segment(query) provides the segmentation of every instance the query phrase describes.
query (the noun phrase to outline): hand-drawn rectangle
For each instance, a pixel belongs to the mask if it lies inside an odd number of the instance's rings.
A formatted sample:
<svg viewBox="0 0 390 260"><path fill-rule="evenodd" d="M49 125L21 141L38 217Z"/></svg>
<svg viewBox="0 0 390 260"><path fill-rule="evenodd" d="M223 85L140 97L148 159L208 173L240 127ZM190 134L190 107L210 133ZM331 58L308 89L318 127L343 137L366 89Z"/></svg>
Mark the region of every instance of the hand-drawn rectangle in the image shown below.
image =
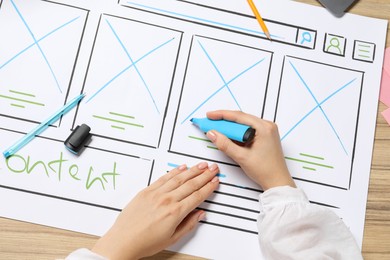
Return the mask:
<svg viewBox="0 0 390 260"><path fill-rule="evenodd" d="M66 101L68 91L81 42L88 11L67 5L57 4L47 1L33 0L29 1L15 0L3 0L0 7L0 38L0 116L11 116L18 119L39 122L43 121L48 116L61 107Z"/></svg>
<svg viewBox="0 0 390 260"><path fill-rule="evenodd" d="M86 79L83 90L87 95L80 105L76 118L76 124L86 123L92 128L92 134L127 142L131 142L153 147L157 147L161 134L165 111L168 101L181 39L181 32L137 21L102 14Z"/></svg>
<svg viewBox="0 0 390 260"><path fill-rule="evenodd" d="M208 111L219 109L241 110L261 117L264 109L272 53L267 51L209 38L194 36L192 42L191 50L181 97L179 109L177 113L174 132L170 147L171 151L192 156L226 162L232 162L227 156L218 151L202 132L189 121L194 117L205 117Z"/></svg>
<svg viewBox="0 0 390 260"><path fill-rule="evenodd" d="M275 121L278 125L285 156L291 173L295 178L321 184L345 189L349 188L351 178L357 129L363 78L363 72L297 58L285 56Z"/></svg>

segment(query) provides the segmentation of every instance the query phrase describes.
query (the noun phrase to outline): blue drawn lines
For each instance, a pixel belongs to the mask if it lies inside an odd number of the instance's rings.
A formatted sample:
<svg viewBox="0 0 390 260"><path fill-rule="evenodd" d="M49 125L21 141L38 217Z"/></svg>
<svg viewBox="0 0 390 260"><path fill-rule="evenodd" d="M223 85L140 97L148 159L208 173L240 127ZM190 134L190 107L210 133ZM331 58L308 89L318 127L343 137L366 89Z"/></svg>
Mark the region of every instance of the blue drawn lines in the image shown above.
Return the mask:
<svg viewBox="0 0 390 260"><path fill-rule="evenodd" d="M234 100L239 109L242 110L241 107L235 97L228 85L215 63L212 59L209 54L205 49L202 44L198 41L199 44L203 51L214 68L223 82L225 87L227 88L230 94Z"/></svg>
<svg viewBox="0 0 390 260"><path fill-rule="evenodd" d="M53 78L56 83L58 89L62 94L62 91L56 75L55 74L51 65L49 61L41 47L38 40L36 38L30 27L22 14L16 5L13 0L10 0L12 5L17 13L19 17L22 21L24 25L25 26L34 42L34 45L37 46L37 47L49 69L51 74Z"/></svg>
<svg viewBox="0 0 390 260"><path fill-rule="evenodd" d="M128 1L127 4L146 9L179 17L192 20L199 22L210 24L221 27L243 32L250 33L257 35L261 35L265 36L264 32L263 32L259 30L254 30L247 28L233 25L212 20L185 14L162 9L154 7L136 3L134 2ZM285 38L278 35L275 35L271 34L271 38L276 39L283 39Z"/></svg>
<svg viewBox="0 0 390 260"><path fill-rule="evenodd" d="M187 116L185 118L181 123L182 124L188 120L204 105L214 97L222 90L226 88L229 92L239 110L242 110L241 107L236 98L232 92L229 86L231 83L238 79L246 73L251 70L265 60L265 58L263 58L248 67L239 73L231 79L227 81L223 76L221 72L218 68L216 64L213 60L210 55L201 43L198 40L198 43L200 46L203 52L207 57L207 58L210 62L221 80L224 84L209 96L200 104Z"/></svg>
<svg viewBox="0 0 390 260"><path fill-rule="evenodd" d="M172 163L168 162L167 164L169 167L176 168L180 166L177 164ZM226 174L217 173L216 176L221 178L225 178L227 177ZM189 167L186 168L189 169Z"/></svg>
<svg viewBox="0 0 390 260"><path fill-rule="evenodd" d="M70 24L77 20L80 17L76 17L67 22L53 30L48 33L47 34L40 38L35 42L31 44L19 52L11 58L4 63L0 65L0 70L2 69L13 61L17 58L22 54L27 51L31 48L35 46L35 45L43 40L56 32L64 27L65 27Z"/></svg>
<svg viewBox="0 0 390 260"><path fill-rule="evenodd" d="M281 140L285 139L290 133L310 115L315 111L318 109L322 112L321 113L333 132L344 152L348 155L348 153L344 144L334 126L328 116L325 112L322 106L323 104L329 100L338 93L352 84L356 79L356 78L353 79L348 82L329 95L323 100L321 102L316 98L311 89L301 75L297 69L291 61L289 61L289 63L305 88L310 94L316 104L317 105L307 113L282 136Z"/></svg>
<svg viewBox="0 0 390 260"><path fill-rule="evenodd" d="M116 31L108 20L106 18L106 21L111 31L120 45L123 50L128 58L131 64L127 66L118 73L107 82L92 95L87 101L87 103L90 101L103 90L107 87L123 74L131 68L134 68L149 96L153 103L156 110L159 115L160 111L158 107L150 89L144 78L140 72L137 66L137 64L145 58L147 57L161 48L174 40L176 38L172 38L162 43L151 50L136 60L133 59L123 42L120 38Z"/></svg>

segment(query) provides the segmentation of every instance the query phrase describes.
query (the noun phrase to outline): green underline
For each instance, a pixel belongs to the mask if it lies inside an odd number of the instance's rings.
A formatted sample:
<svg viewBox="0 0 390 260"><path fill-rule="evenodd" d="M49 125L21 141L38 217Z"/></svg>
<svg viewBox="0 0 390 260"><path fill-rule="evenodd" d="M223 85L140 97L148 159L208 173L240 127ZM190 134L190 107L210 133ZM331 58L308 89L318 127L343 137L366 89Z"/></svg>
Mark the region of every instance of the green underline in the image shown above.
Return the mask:
<svg viewBox="0 0 390 260"><path fill-rule="evenodd" d="M13 93L27 96L32 97L37 97L35 95L28 93L26 93L18 91L13 90L9 90L9 92Z"/></svg>
<svg viewBox="0 0 390 260"><path fill-rule="evenodd" d="M325 160L324 159L323 157L315 156L303 153L300 153L301 157L302 156L308 157L321 160Z"/></svg>
<svg viewBox="0 0 390 260"><path fill-rule="evenodd" d="M285 159L291 160L299 162L307 163L313 165L324 167L333 169L334 167L332 166L321 164L308 161L303 160L290 157L285 157Z"/></svg>
<svg viewBox="0 0 390 260"><path fill-rule="evenodd" d="M18 104L15 104L11 103L11 106L22 108L24 108L26 107Z"/></svg>
<svg viewBox="0 0 390 260"><path fill-rule="evenodd" d="M218 148L213 146L207 146L207 148L214 149L214 150L218 150Z"/></svg>
<svg viewBox="0 0 390 260"><path fill-rule="evenodd" d="M316 171L316 169L315 168L311 168L309 167L303 166L303 169L311 170L312 171Z"/></svg>
<svg viewBox="0 0 390 260"><path fill-rule="evenodd" d="M144 127L143 125L131 123L123 121L113 119L105 117L94 115L93 116L93 117L104 120L118 123L134 126L143 128Z"/></svg>
<svg viewBox="0 0 390 260"><path fill-rule="evenodd" d="M109 114L123 117L131 119L135 119L135 117L131 116L118 113L114 112L109 112Z"/></svg>
<svg viewBox="0 0 390 260"><path fill-rule="evenodd" d="M124 127L114 126L116 125L111 125L111 127L117 129L121 130L125 130L125 128Z"/></svg>
<svg viewBox="0 0 390 260"><path fill-rule="evenodd" d="M193 139L207 142L211 142L209 139L201 138L193 136L188 136L188 137Z"/></svg>
<svg viewBox="0 0 390 260"><path fill-rule="evenodd" d="M0 97L4 98L18 101L23 102L29 103L34 105L45 106L44 104L35 102L22 99L10 97L8 96L0 95Z"/></svg>

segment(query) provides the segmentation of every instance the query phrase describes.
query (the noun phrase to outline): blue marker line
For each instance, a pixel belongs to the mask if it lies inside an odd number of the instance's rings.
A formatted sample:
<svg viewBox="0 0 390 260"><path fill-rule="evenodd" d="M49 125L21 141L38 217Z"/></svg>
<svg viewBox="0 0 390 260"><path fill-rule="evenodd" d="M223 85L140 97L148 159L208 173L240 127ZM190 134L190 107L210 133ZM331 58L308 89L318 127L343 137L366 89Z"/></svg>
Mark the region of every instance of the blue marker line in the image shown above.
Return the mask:
<svg viewBox="0 0 390 260"><path fill-rule="evenodd" d="M179 165L172 163L168 162L168 166L174 168L180 167L179 166ZM218 177L220 177L224 178L227 176L224 174L219 173L215 175ZM186 168L189 169L189 167Z"/></svg>
<svg viewBox="0 0 390 260"><path fill-rule="evenodd" d="M234 95L229 87L228 83L225 80L223 76L218 68L212 59L209 54L200 42L198 41L199 44L203 51L214 68L217 72L222 81L223 81L224 85L228 90L230 94L234 100L240 111L242 111L241 107L236 99Z"/></svg>
<svg viewBox="0 0 390 260"><path fill-rule="evenodd" d="M29 33L33 39L35 44L38 48L42 55L46 63L49 68L58 88L61 94L62 92L59 83L55 74L46 56L40 46L34 35L24 18L15 4L13 0L11 0L11 2L18 15L22 21L29 32Z"/></svg>
<svg viewBox="0 0 390 260"><path fill-rule="evenodd" d="M160 112L153 96L150 90L143 77L139 71L128 51L121 40L116 32L109 21L106 18L106 21L110 28L113 33L124 51L131 62L133 65L134 63L134 68L136 71L148 93L159 115L160 113Z"/></svg>
<svg viewBox="0 0 390 260"><path fill-rule="evenodd" d="M4 67L10 63L22 54L37 44L35 43L33 43L31 44L19 52L10 59L0 66L0 70ZM80 17L76 17L64 24L51 31L36 41L39 42L43 40L49 36L57 31L73 22L79 18Z"/></svg>
<svg viewBox="0 0 390 260"><path fill-rule="evenodd" d="M225 85L224 85L221 87L213 93L204 101L191 112L181 123L182 124L193 116L194 113L198 110L205 104L213 97L223 89L225 88ZM266 59L264 58L250 66L238 74L229 81L226 83L228 84L232 83L234 81L253 68Z"/></svg>
<svg viewBox="0 0 390 260"><path fill-rule="evenodd" d="M156 11L177 16L195 20L212 24L225 27L228 28L246 32L253 33L258 35L262 35L266 36L264 32L236 26L215 21L193 16L183 14L166 10L158 8L140 4L129 1L128 0L128 4ZM276 38L283 39L285 38L283 37L271 34L271 38L276 39Z"/></svg>
<svg viewBox="0 0 390 260"><path fill-rule="evenodd" d="M114 80L120 76L125 72L131 68L136 64L151 54L167 44L174 40L176 38L173 38L159 45L142 56L137 60L136 61L125 68L106 83L97 91L85 102L87 103L90 101L104 89L111 84Z"/></svg>
<svg viewBox="0 0 390 260"><path fill-rule="evenodd" d="M344 145L336 130L325 112L321 106L320 105L318 101L309 87L296 68L292 63L293 62L289 61L290 65L291 65L305 87L309 92L312 97L316 103L318 108L322 111L321 112L327 121L332 130L336 136L345 153L348 154Z"/></svg>
<svg viewBox="0 0 390 260"><path fill-rule="evenodd" d="M355 78L344 85L338 89L330 95L317 105L305 115L285 134L282 136L281 141L282 141L302 122L311 114L315 111L318 107L326 102L339 92L345 88L353 83L356 79L357 78Z"/></svg>

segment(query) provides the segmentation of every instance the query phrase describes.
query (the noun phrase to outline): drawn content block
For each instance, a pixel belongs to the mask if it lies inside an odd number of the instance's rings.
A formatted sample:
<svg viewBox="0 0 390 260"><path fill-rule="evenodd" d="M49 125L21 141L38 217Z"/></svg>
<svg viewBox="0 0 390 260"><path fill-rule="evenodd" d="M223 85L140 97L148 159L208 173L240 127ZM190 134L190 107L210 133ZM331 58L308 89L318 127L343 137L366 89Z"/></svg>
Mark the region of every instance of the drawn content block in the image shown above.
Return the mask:
<svg viewBox="0 0 390 260"><path fill-rule="evenodd" d="M122 155L88 148L83 152L82 159L68 152L62 143L44 139L37 138L32 141L32 145L27 146L17 154L6 160L2 158L0 162L0 182L2 187L55 198L83 204L91 204L98 207L108 207L118 210L123 208L133 196L148 185L153 161L131 156ZM11 144L13 140L17 140L22 135L6 131L0 129L0 134ZM41 148L42 153L36 153L37 145ZM96 158L104 158L104 160L96 160Z"/></svg>
<svg viewBox="0 0 390 260"><path fill-rule="evenodd" d="M230 162L231 160L214 146L201 131L192 124L190 120L195 117L206 117L206 112L219 109L241 110L261 117L264 105L272 53L258 49L217 40L198 36L193 37L189 61L186 70L186 75L183 87L179 109L177 113L175 127L171 143L170 150L176 152L189 155L215 159L221 161Z"/></svg>
<svg viewBox="0 0 390 260"><path fill-rule="evenodd" d="M172 82L174 70L178 54L181 37L181 33L173 30L130 20L106 15L102 15L100 21L96 39L83 92L88 94L81 104L76 120L77 124L86 123L91 126L93 134L124 141L133 142L156 147L160 137L164 115Z"/></svg>
<svg viewBox="0 0 390 260"><path fill-rule="evenodd" d="M261 192L260 187L246 177L239 167L220 164L220 172L218 175L220 182L218 189L201 204L199 205L198 209L204 210L208 216L202 223L219 227L219 232L223 235L224 229L233 230L239 232L243 232L254 235L258 234L257 219L259 212L259 196ZM168 162L165 169L168 171L178 166L175 162ZM187 165L194 165L196 159L191 162L187 161ZM156 175L160 175L163 171L159 171Z"/></svg>
<svg viewBox="0 0 390 260"><path fill-rule="evenodd" d="M286 159L292 175L297 178L345 189L349 188L352 169L362 87L363 73L361 72L291 57L285 57L276 114L276 118Z"/></svg>
<svg viewBox="0 0 390 260"><path fill-rule="evenodd" d="M66 102L66 97L75 65L87 15L87 11L65 5L44 1L33 0L29 1L15 0L3 0L0 7L0 33L1 37L0 46L0 115L11 116L19 119L40 122Z"/></svg>

